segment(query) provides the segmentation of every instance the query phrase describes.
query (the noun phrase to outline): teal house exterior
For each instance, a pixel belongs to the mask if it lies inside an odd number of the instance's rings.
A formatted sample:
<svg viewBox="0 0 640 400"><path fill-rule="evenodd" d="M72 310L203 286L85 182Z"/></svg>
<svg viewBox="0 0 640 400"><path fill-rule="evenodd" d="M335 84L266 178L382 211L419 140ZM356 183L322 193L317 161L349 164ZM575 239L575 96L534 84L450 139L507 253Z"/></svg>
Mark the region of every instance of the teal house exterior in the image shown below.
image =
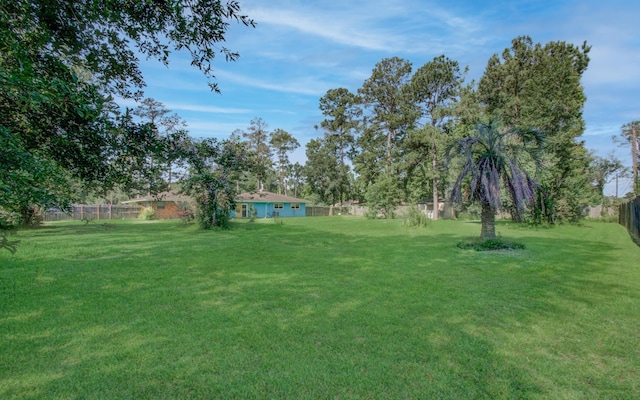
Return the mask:
<svg viewBox="0 0 640 400"><path fill-rule="evenodd" d="M282 217L302 217L306 216L306 200L284 195L281 195L265 191L252 192L240 194L235 199L236 205L234 210L231 210L230 216L233 218L251 218L252 214L257 218Z"/></svg>

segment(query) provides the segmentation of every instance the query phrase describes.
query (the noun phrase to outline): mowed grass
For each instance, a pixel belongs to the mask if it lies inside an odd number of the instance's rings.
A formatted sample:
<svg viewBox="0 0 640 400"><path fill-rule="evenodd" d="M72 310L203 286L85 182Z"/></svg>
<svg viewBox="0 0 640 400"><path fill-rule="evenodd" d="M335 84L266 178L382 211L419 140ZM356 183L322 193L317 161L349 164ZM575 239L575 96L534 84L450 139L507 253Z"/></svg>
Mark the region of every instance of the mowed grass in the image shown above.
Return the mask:
<svg viewBox="0 0 640 400"><path fill-rule="evenodd" d="M479 234L480 225L472 222L437 221L422 229L404 229L402 222L342 217L273 220L235 223L233 230L208 232L173 221L128 221L109 224L58 223L19 233L13 239L21 240L17 254L0 251L0 398L109 399L219 398L256 399L403 399L452 398L627 399L640 397L640 251L620 225L603 223L535 229L501 222L497 229L504 237L525 244L524 251L478 252L455 247L462 239Z"/></svg>

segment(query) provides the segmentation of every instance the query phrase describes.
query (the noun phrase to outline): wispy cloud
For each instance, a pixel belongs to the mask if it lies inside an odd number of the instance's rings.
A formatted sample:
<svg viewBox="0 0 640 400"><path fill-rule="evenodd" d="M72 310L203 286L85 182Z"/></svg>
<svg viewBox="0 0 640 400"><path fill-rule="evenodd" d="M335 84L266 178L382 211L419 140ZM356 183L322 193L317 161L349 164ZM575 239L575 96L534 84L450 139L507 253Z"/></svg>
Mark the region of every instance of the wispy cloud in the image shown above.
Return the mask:
<svg viewBox="0 0 640 400"><path fill-rule="evenodd" d="M288 93L315 96L322 95L332 86L315 78L310 76L302 78L291 78L285 81L280 78L269 80L255 78L227 71L218 70L217 75L226 81L256 88Z"/></svg>
<svg viewBox="0 0 640 400"><path fill-rule="evenodd" d="M428 48L432 50L437 47L439 52L450 45L453 41L441 39L444 34L466 36L481 29L474 17L458 16L434 3L425 6L423 2L412 5L405 1L377 1L371 0L366 2L333 2L325 7L320 8L310 3L299 3L297 7L290 4L287 9L274 7L265 8L259 6L249 8L248 12L258 23L274 25L330 41L339 44L373 51L396 52L421 52ZM419 10L414 15L413 10Z"/></svg>
<svg viewBox="0 0 640 400"><path fill-rule="evenodd" d="M249 122L221 122L196 120L187 122L187 128L189 131L191 136L196 137L206 137L227 138L231 133L237 129L243 129Z"/></svg>
<svg viewBox="0 0 640 400"><path fill-rule="evenodd" d="M164 107L169 110L173 111L177 110L203 113L222 114L244 114L251 113L253 110L242 108L221 107L175 102L169 102L165 103L163 102ZM139 106L139 103L132 99L127 99L117 98L116 101L120 106L133 109Z"/></svg>
<svg viewBox="0 0 640 400"><path fill-rule="evenodd" d="M175 110L181 110L186 111L207 113L220 114L245 114L253 112L249 109L237 108L231 108L211 106L190 104L176 103L167 103L166 106L168 109Z"/></svg>

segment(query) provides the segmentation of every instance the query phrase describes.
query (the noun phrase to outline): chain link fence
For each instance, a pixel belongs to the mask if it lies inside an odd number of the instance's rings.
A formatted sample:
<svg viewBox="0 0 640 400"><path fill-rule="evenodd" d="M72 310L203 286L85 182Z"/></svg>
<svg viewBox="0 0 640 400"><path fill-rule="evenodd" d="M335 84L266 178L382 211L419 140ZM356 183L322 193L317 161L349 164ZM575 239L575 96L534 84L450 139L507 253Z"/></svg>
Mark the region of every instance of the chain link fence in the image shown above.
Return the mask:
<svg viewBox="0 0 640 400"><path fill-rule="evenodd" d="M136 205L117 205L103 204L99 205L95 204L93 205L73 205L70 211L64 211L56 209L51 209L47 210L43 213L42 220L47 222L52 221L81 220L101 220L124 219L133 219L139 216L144 207Z"/></svg>

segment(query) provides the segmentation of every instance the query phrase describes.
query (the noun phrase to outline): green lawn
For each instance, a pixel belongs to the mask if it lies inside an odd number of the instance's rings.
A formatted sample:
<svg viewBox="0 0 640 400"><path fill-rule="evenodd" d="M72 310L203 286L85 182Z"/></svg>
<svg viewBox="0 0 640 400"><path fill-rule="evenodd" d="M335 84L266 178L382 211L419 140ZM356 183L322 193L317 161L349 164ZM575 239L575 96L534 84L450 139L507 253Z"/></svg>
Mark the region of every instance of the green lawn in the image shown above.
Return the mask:
<svg viewBox="0 0 640 400"><path fill-rule="evenodd" d="M178 222L119 221L105 226L95 223L59 223L20 233L11 239L21 240L17 254L0 251L0 398L114 399L207 398L339 399L454 398L627 399L640 396L640 250L620 225L603 223L535 229L500 223L496 230L506 238L525 244L527 249L505 252L480 252L458 249L456 243L481 231L478 222L437 221L422 229L404 229L402 222L342 217L285 219L281 225L266 221L236 223L232 231L204 232Z"/></svg>

